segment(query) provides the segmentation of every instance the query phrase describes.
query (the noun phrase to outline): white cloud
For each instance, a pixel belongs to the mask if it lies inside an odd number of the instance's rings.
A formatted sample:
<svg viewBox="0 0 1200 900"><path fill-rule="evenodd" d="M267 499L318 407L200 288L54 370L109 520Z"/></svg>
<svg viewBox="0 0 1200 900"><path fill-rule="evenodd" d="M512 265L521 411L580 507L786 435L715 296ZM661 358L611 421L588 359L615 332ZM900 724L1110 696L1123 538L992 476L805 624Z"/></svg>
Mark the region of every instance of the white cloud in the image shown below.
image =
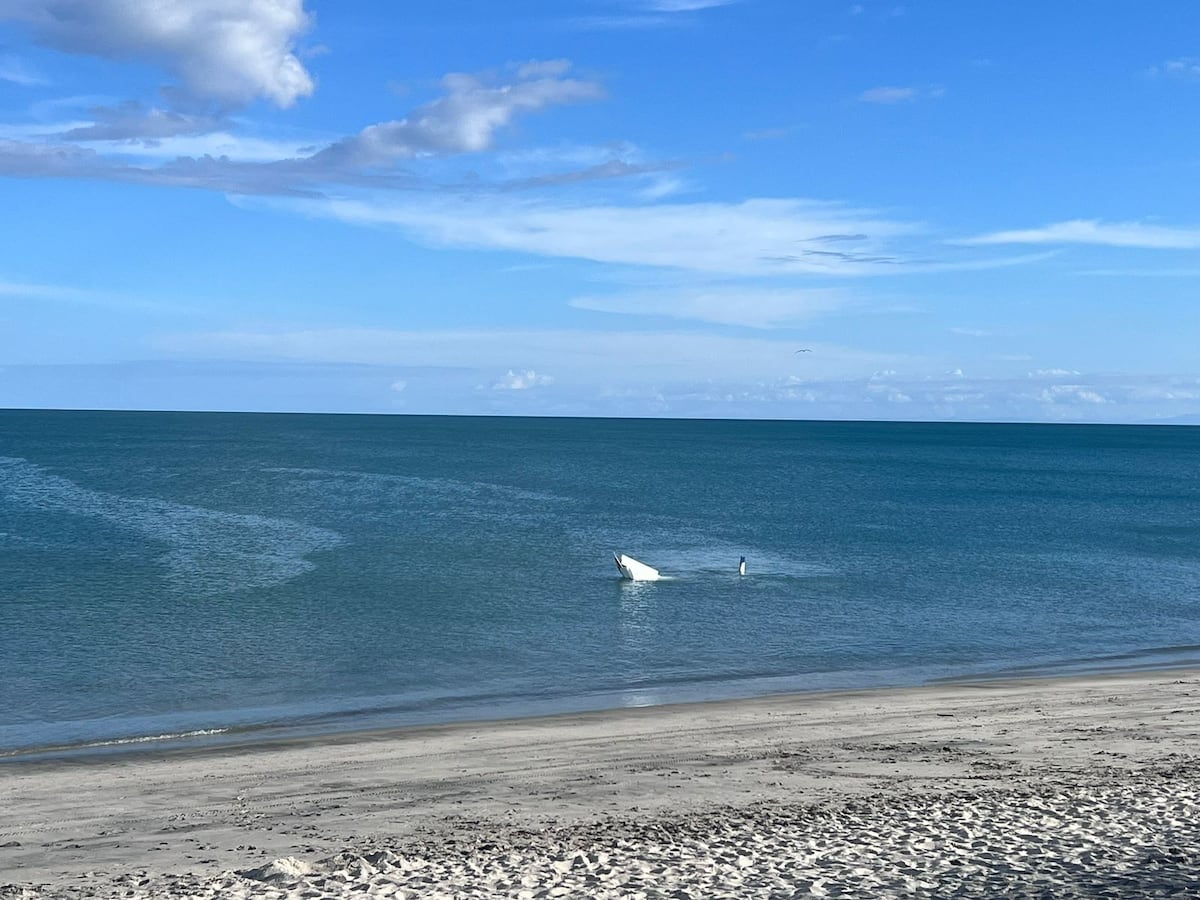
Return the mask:
<svg viewBox="0 0 1200 900"><path fill-rule="evenodd" d="M730 5L740 0L636 0L633 11L627 14L615 15L585 16L571 20L574 25L585 28L610 29L627 29L669 26L680 15Z"/></svg>
<svg viewBox="0 0 1200 900"><path fill-rule="evenodd" d="M843 293L833 289L770 289L722 286L688 291L666 291L630 293L610 296L579 297L571 300L569 304L575 308L630 315L648 315L758 328L767 328L802 322L841 308L847 302Z"/></svg>
<svg viewBox="0 0 1200 900"><path fill-rule="evenodd" d="M1087 244L1154 249L1200 249L1200 228L1159 226L1136 222L1114 223L1077 219L1031 229L1002 231L957 240L951 243L967 245L1029 244Z"/></svg>
<svg viewBox="0 0 1200 900"><path fill-rule="evenodd" d="M727 5L737 1L735 0L648 0L646 8L655 12L674 13L695 11Z"/></svg>
<svg viewBox="0 0 1200 900"><path fill-rule="evenodd" d="M147 108L136 101L129 101L114 107L95 107L90 111L95 120L87 125L72 127L61 136L67 140L86 141L121 141L133 138L152 141L183 135L200 134L215 131L221 126L219 120L209 116L187 114L155 108Z"/></svg>
<svg viewBox="0 0 1200 900"><path fill-rule="evenodd" d="M944 96L946 92L944 87L939 86L917 87L911 86L881 86L863 91L858 97L861 102L880 104L893 104L908 103L926 99L938 99Z"/></svg>
<svg viewBox="0 0 1200 900"><path fill-rule="evenodd" d="M570 24L578 28L589 30L609 30L655 28L672 24L671 18L663 14L650 15L646 14L635 14L631 15L614 15L577 17L570 20Z"/></svg>
<svg viewBox="0 0 1200 900"><path fill-rule="evenodd" d="M917 89L912 87L900 87L884 86L869 89L860 94L859 99L864 102L882 104L892 104L915 101L918 94Z"/></svg>
<svg viewBox="0 0 1200 900"><path fill-rule="evenodd" d="M95 295L91 293L80 289L64 286L0 281L0 297L7 296L28 299L46 299L87 302Z"/></svg>
<svg viewBox="0 0 1200 900"><path fill-rule="evenodd" d="M860 351L831 345L814 345L814 352L797 356L795 340L688 332L549 330L509 331L401 331L346 328L279 332L233 331L164 335L153 341L155 350L188 358L276 362L280 361L447 368L476 372L492 381L489 372L513 370L514 377L550 372L611 386L633 386L710 377L718 379L781 379L800 374L813 379L846 378L889 367L915 368L913 359L901 355ZM513 347L520 347L524 368L512 369Z"/></svg>
<svg viewBox="0 0 1200 900"><path fill-rule="evenodd" d="M1035 370L1028 373L1028 377L1033 378L1077 377L1081 374L1079 371L1060 368L1045 369Z"/></svg>
<svg viewBox="0 0 1200 900"><path fill-rule="evenodd" d="M216 169L244 163L272 164L301 157L306 149L311 151L312 141L292 140L277 140L240 135L225 129L202 134L183 134L151 140L127 140L114 147L97 140L82 140L75 142L112 157L118 157L179 165L180 160L206 161ZM156 170L145 169L146 180L152 180Z"/></svg>
<svg viewBox="0 0 1200 900"><path fill-rule="evenodd" d="M0 0L0 18L24 22L42 43L67 52L120 60L129 59L159 64L180 78L191 96L239 106L263 97L284 108L314 91L314 81L294 53L295 42L311 23L301 0L156 0L152 3L127 0Z"/></svg>
<svg viewBox="0 0 1200 900"><path fill-rule="evenodd" d="M390 386L390 390L397 393L402 392L407 389L407 381L401 379L392 382Z"/></svg>
<svg viewBox="0 0 1200 900"><path fill-rule="evenodd" d="M897 248L898 238L919 238L925 230L919 224L883 218L876 213L835 203L798 199L755 198L736 203L670 203L639 205L574 205L521 198L511 194L432 195L411 193L380 196L372 200L327 198L238 200L246 205L268 205L366 226L395 226L413 240L430 246L493 249L638 266L672 268L712 274L775 277L802 275L850 277L974 270L1025 264L1049 258L1056 250L1016 257L943 260L917 255L918 247Z"/></svg>
<svg viewBox="0 0 1200 900"><path fill-rule="evenodd" d="M547 63L525 63L517 69L517 80L511 83L490 85L474 75L451 74L442 78L446 95L417 109L406 119L371 125L356 135L333 144L313 158L345 165L373 167L416 156L479 152L491 148L496 131L509 124L517 114L537 111L551 105L598 99L604 95L598 83L561 77L568 64L560 59Z"/></svg>
<svg viewBox="0 0 1200 900"><path fill-rule="evenodd" d="M311 195L330 185L364 186L382 191L434 184L429 178L391 167L401 158L447 156L489 149L497 131L519 113L535 112L548 105L595 98L603 93L598 84L557 77L568 63L558 60L545 63L525 63L516 70L531 79L489 84L471 76L451 75L444 80L450 93L418 109L407 119L368 127L357 135L331 143L309 137L288 142L236 135L223 128L236 122L141 107L134 102L120 106L92 106L93 121L33 130L0 129L0 135L20 138L0 141L0 175L19 177L82 177L151 184L207 188L237 194ZM609 147L605 160L583 171L560 171L494 186L509 189L648 175L674 167L678 164L630 164L612 156L619 150ZM161 165L131 164L141 158Z"/></svg>
<svg viewBox="0 0 1200 900"><path fill-rule="evenodd" d="M1196 401L1200 401L1200 380L1192 379L1190 383L1147 383L1133 386L1132 392L1139 400Z"/></svg>
<svg viewBox="0 0 1200 900"><path fill-rule="evenodd" d="M601 146L571 143L561 143L550 146L507 148L496 153L496 159L510 177L526 177L543 172L548 168L567 167L574 169L594 167L617 160L634 165L641 165L647 161L639 147L629 142L620 142Z"/></svg>
<svg viewBox="0 0 1200 900"><path fill-rule="evenodd" d="M496 186L511 189L568 186L585 182L628 178L646 186L636 193L645 199L656 199L689 187L683 180L663 175L684 167L684 163L677 160L648 160L639 148L626 141L600 146L561 144L495 152L490 160L500 173Z"/></svg>
<svg viewBox="0 0 1200 900"><path fill-rule="evenodd" d="M1166 61L1149 69L1149 74L1153 76L1160 76L1188 80L1200 80L1200 58L1194 57L1182 57Z"/></svg>
<svg viewBox="0 0 1200 900"><path fill-rule="evenodd" d="M552 384L554 380L552 376L538 374L533 369L515 373L511 368L500 380L492 385L493 390L526 390L536 387Z"/></svg>
<svg viewBox="0 0 1200 900"><path fill-rule="evenodd" d="M1106 404L1110 400L1097 391L1081 385L1051 385L1041 390L1039 395L1042 402L1053 405L1064 404L1070 405L1085 404Z"/></svg>
<svg viewBox="0 0 1200 900"><path fill-rule="evenodd" d="M783 139L787 137L793 133L795 127L770 127L744 132L742 136L744 140L753 141L767 141Z"/></svg>
<svg viewBox="0 0 1200 900"><path fill-rule="evenodd" d="M754 275L863 275L897 271L904 262L884 250L888 239L920 231L917 225L879 218L872 213L835 204L793 199L754 199L736 203L663 204L648 206L558 206L499 198L481 197L448 201L413 198L379 203L345 200L297 201L302 211L366 225L396 225L417 239L436 245L492 248L613 263L676 268L712 273ZM857 239L852 248L829 244L830 239L850 234Z"/></svg>
<svg viewBox="0 0 1200 900"><path fill-rule="evenodd" d="M972 337L987 337L991 336L991 332L982 329L966 327L950 327L950 332L955 334Z"/></svg>
<svg viewBox="0 0 1200 900"><path fill-rule="evenodd" d="M688 182L683 179L674 177L657 177L648 185L638 192L638 196L645 200L652 201L662 199L666 197L686 192L689 188Z"/></svg>
<svg viewBox="0 0 1200 900"><path fill-rule="evenodd" d="M160 337L150 349L218 372L222 367L275 366L292 381L294 373L307 371L314 380L349 366L360 381L365 373L378 409L391 409L402 400L411 412L515 412L508 402L520 400L521 411L560 415L655 415L785 418L1108 422L1129 422L1200 416L1200 377L1161 374L989 377L947 375L944 361L816 343L812 353L795 355L796 342L755 335L729 336L695 332L581 331L395 331L359 329L309 331L188 333ZM423 391L379 395L378 385L419 376ZM555 373L554 390L513 389L518 384L531 385L548 372ZM522 367L512 367L513 347L520 348Z"/></svg>
<svg viewBox="0 0 1200 900"><path fill-rule="evenodd" d="M0 81L4 81L24 87L33 87L46 85L46 79L15 57L7 55L0 55Z"/></svg>
<svg viewBox="0 0 1200 900"><path fill-rule="evenodd" d="M1084 276L1114 278L1195 278L1200 277L1200 268L1184 268L1129 269L1100 269L1080 270L1076 274Z"/></svg>
<svg viewBox="0 0 1200 900"><path fill-rule="evenodd" d="M519 79L523 80L543 78L557 78L566 74L572 66L570 60L563 58L546 60L532 59L516 66L516 74Z"/></svg>
<svg viewBox="0 0 1200 900"><path fill-rule="evenodd" d="M76 306L88 306L119 311L135 311L141 313L162 314L193 313L197 310L182 303L165 301L157 297L141 297L113 292L83 289L67 285L26 283L0 280L0 299L10 297L17 301L32 301L51 302Z"/></svg>

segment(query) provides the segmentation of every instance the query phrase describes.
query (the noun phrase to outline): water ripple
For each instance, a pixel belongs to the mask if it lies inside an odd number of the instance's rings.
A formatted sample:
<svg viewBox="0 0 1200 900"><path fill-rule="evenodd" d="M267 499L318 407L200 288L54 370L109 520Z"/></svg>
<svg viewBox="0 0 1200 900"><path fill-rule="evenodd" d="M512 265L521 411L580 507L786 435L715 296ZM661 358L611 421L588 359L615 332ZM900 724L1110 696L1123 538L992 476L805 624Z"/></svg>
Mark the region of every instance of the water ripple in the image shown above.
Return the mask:
<svg viewBox="0 0 1200 900"><path fill-rule="evenodd" d="M337 532L290 520L259 515L232 513L158 499L125 497L89 489L20 458L0 457L0 500L39 510L98 518L167 547L159 560L169 581L193 594L222 594L278 585L314 569L308 555L338 546L344 541Z"/></svg>

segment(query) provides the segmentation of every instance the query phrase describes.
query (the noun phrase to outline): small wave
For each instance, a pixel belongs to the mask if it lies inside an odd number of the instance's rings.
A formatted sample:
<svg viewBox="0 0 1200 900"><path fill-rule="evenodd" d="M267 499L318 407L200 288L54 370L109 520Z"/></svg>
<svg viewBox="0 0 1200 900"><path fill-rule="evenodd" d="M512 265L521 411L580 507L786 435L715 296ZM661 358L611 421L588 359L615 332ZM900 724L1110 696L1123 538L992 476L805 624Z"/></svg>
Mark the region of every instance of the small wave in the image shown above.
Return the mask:
<svg viewBox="0 0 1200 900"><path fill-rule="evenodd" d="M88 749L109 746L116 746L183 739L227 733L229 728L214 728L210 729L199 729L182 732L143 736L120 738L94 742L78 745L79 749Z"/></svg>
<svg viewBox="0 0 1200 900"><path fill-rule="evenodd" d="M155 735L134 736L93 741L27 748L0 752L0 759L67 753L85 752L125 746L184 740L200 737L205 737L229 733L231 729L225 728L211 728L159 734Z"/></svg>
<svg viewBox="0 0 1200 900"><path fill-rule="evenodd" d="M284 467L262 467L263 472L296 475L307 477L369 482L375 486L389 484L424 491L439 489L447 493L479 495L481 492L516 499L550 502L569 502L569 498L551 493L484 481L466 481L448 478L310 468Z"/></svg>
<svg viewBox="0 0 1200 900"><path fill-rule="evenodd" d="M989 671L942 677L932 681L952 683L960 681L1097 674L1193 668L1200 664L1200 645L1185 644L1155 647L1148 647L1113 653L1074 657L1050 658L1021 665L1004 667Z"/></svg>

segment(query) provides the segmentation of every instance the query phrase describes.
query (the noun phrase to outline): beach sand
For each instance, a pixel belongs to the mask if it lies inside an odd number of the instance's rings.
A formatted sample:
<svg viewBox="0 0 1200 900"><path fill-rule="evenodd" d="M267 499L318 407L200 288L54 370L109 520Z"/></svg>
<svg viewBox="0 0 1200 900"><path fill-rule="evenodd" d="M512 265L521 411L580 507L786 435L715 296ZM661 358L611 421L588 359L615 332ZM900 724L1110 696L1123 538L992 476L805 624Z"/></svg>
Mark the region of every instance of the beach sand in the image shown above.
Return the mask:
<svg viewBox="0 0 1200 900"><path fill-rule="evenodd" d="M255 746L0 765L0 897L271 897L585 897L1200 896L1200 671L1180 670L800 695L403 730Z"/></svg>

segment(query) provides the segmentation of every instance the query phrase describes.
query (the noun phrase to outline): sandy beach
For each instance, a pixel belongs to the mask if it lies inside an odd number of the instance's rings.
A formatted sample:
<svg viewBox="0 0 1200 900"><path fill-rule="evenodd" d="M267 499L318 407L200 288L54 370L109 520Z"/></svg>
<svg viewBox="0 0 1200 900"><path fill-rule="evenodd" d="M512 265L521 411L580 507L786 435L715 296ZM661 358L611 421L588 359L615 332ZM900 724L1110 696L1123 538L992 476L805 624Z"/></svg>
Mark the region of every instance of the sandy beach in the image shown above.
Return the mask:
<svg viewBox="0 0 1200 900"><path fill-rule="evenodd" d="M264 745L0 766L0 897L399 897L666 897L915 896L1195 896L1200 883L1200 670L1178 670L801 695L403 730Z"/></svg>

